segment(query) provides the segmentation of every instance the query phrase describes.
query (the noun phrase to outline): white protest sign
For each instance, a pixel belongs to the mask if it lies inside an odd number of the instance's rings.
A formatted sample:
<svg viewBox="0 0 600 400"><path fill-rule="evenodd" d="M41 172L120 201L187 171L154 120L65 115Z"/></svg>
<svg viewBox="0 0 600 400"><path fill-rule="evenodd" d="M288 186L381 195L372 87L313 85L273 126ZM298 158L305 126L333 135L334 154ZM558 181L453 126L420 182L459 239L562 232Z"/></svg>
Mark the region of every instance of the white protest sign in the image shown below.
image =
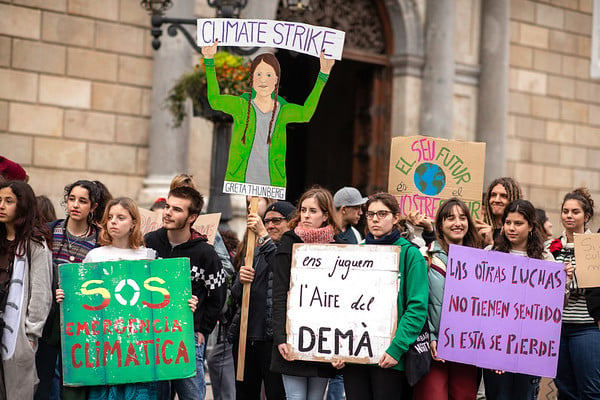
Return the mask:
<svg viewBox="0 0 600 400"><path fill-rule="evenodd" d="M341 61L345 36L345 32L326 27L320 27L296 22L255 19L234 19L214 18L210 19L197 19L197 46L210 46L218 39L219 45L226 46L255 47L269 47L282 48L309 55L319 57L322 49L325 49L325 57Z"/></svg>
<svg viewBox="0 0 600 400"><path fill-rule="evenodd" d="M329 362L334 359L355 363L377 363L389 345L396 330L397 320L398 273L400 248L396 246L295 244L293 249L287 317L287 342L293 359Z"/></svg>

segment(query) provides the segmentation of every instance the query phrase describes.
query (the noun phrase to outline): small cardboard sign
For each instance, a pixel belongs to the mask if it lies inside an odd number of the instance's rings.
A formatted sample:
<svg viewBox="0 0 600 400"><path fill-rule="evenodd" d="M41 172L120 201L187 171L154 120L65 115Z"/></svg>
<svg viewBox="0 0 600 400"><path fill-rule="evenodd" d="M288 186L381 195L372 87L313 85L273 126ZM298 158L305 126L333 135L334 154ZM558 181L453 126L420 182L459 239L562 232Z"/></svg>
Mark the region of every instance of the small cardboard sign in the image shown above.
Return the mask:
<svg viewBox="0 0 600 400"><path fill-rule="evenodd" d="M392 138L388 191L398 199L401 211L404 215L408 215L411 211L417 211L434 219L437 210L444 201L453 197L459 198L466 203L473 217L481 219L482 215L481 203L483 186L485 155L485 143L456 141L423 136L405 136Z"/></svg>
<svg viewBox="0 0 600 400"><path fill-rule="evenodd" d="M400 248L396 246L383 246L294 244L293 251L287 314L287 340L293 359L327 362L339 360L355 363L377 363L390 344L396 329L397 320L398 271Z"/></svg>
<svg viewBox="0 0 600 400"><path fill-rule="evenodd" d="M577 286L581 288L585 288L600 287L600 234L596 233L590 234L576 234L574 236L576 267L575 275L577 280Z"/></svg>
<svg viewBox="0 0 600 400"><path fill-rule="evenodd" d="M70 386L109 385L137 382L178 379L194 376L196 372L193 315L188 305L191 292L189 258L173 258L171 259L121 261L92 263L62 264L59 268L61 287L65 292L65 298L61 305L61 340L64 384Z"/></svg>
<svg viewBox="0 0 600 400"><path fill-rule="evenodd" d="M326 57L341 60L342 56L345 37L345 32L326 27L321 27L295 22L258 19L234 19L213 18L209 19L197 19L197 46L210 46L218 39L219 45L226 46L257 47L268 47L281 48L313 56L318 58L323 48Z"/></svg>
<svg viewBox="0 0 600 400"><path fill-rule="evenodd" d="M450 244L437 350L442 359L473 365L484 368L555 378L557 369L566 276L562 263L540 260L502 252L488 251Z"/></svg>
<svg viewBox="0 0 600 400"><path fill-rule="evenodd" d="M215 213L211 214L200 214L192 226L198 232L207 236L209 244L213 245L220 221L221 213ZM162 212L155 212L140 208L141 224L141 230L143 235L149 232L157 230L162 227Z"/></svg>

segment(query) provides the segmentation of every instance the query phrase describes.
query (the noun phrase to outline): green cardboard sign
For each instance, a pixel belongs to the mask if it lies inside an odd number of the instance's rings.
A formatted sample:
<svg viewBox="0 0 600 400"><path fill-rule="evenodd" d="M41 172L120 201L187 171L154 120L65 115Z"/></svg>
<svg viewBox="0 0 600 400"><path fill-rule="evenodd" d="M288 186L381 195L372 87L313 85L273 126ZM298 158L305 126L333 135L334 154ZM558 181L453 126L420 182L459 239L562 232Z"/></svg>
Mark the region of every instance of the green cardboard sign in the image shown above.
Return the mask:
<svg viewBox="0 0 600 400"><path fill-rule="evenodd" d="M190 267L188 258L123 261L94 263L64 264L59 267L60 286L65 292L65 298L61 306L61 331L64 384L69 386L106 385L176 379L194 376L196 372L193 315L188 305L191 294Z"/></svg>

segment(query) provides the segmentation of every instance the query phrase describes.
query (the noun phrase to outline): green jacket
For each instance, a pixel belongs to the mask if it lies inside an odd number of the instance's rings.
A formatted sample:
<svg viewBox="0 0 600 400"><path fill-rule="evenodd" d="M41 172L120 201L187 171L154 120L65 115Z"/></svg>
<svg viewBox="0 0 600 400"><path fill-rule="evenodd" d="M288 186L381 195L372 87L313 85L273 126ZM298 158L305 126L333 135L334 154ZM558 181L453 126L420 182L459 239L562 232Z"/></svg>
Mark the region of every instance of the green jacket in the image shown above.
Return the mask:
<svg viewBox="0 0 600 400"><path fill-rule="evenodd" d="M399 291L397 299L398 319L396 332L389 347L386 351L394 359L398 360L398 364L391 368L397 370L404 370L404 355L410 345L414 343L424 325L427 313L428 291L427 266L424 258L416 247L412 245L405 238L400 238L393 244L401 247L399 271ZM405 278L406 280L406 293L403 292ZM406 303L406 310L403 308Z"/></svg>
<svg viewBox="0 0 600 400"><path fill-rule="evenodd" d="M219 88L214 65L214 59L205 59L204 64L206 69L207 85L207 95L209 103L213 109L225 112L233 117L233 129L225 180L233 182L245 182L246 171L255 136L256 118L254 109L250 106L250 116L248 120L245 145L242 141L248 113L248 94L246 93L240 96L222 95ZM321 94L329 75L319 72L317 80L313 89L303 105L288 103L282 98L278 96L277 100L280 107L279 113L274 123L269 152L269 171L271 186L286 187L286 171L285 167L286 149L286 124L294 122L309 122L315 111Z"/></svg>

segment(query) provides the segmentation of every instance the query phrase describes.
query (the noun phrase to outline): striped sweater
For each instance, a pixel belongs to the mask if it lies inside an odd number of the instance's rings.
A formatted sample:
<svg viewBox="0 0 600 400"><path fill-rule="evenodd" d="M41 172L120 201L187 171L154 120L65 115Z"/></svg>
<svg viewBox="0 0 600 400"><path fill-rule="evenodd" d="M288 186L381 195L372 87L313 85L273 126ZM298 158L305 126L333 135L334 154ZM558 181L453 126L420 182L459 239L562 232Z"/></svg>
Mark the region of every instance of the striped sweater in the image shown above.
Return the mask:
<svg viewBox="0 0 600 400"><path fill-rule="evenodd" d="M563 311L563 323L583 324L594 323L594 319L590 315L587 308L586 295L586 290L578 287L577 284L577 271L575 270L574 278L567 289L568 289L568 299ZM566 236L563 235L559 238L562 245L560 249L553 252L554 258L558 261L565 263L571 262L571 264L576 268L576 263L574 249L574 243L567 243Z"/></svg>

